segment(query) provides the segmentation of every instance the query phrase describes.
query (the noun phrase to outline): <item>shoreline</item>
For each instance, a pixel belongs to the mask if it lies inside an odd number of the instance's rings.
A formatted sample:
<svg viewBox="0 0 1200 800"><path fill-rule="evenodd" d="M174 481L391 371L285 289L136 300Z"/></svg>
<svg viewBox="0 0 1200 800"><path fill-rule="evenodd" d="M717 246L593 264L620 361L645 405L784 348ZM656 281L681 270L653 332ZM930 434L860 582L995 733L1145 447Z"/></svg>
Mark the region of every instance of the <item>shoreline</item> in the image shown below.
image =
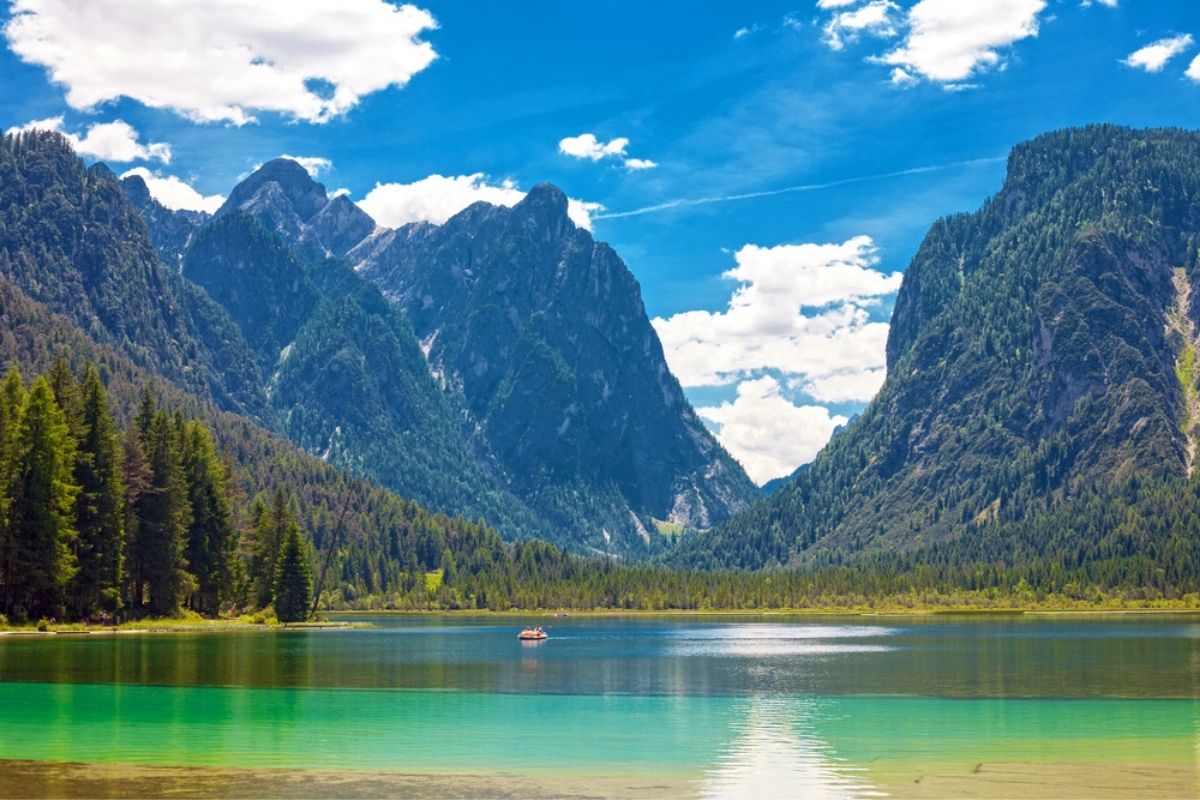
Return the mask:
<svg viewBox="0 0 1200 800"><path fill-rule="evenodd" d="M643 798L708 796L714 787L711 770L685 770L646 775L576 772L522 774L514 772L419 772L379 770L309 770L305 769L13 760L0 760L0 798L37 796L142 797L320 798L330 796L361 798L408 797L412 798L473 797L506 798ZM861 775L867 784L851 796L884 796L930 800L1024 798L1048 800L1055 798L1173 798L1190 796L1200 784L1195 765L1158 763L1101 764L1082 762L984 762L973 764L917 763L892 766L891 775L867 768Z"/></svg>
<svg viewBox="0 0 1200 800"><path fill-rule="evenodd" d="M725 619L883 618L1071 617L1080 618L1171 616L1200 616L1200 607L1149 607L1115 608L1094 606L1062 608L1029 607L1023 608L952 608L873 609L839 608L700 610L694 609L647 610L635 609L554 609L507 610L469 609L366 610L362 609L322 610L325 620L299 623L258 622L244 619L144 619L113 626L55 623L42 630L33 625L0 625L0 638L154 635L177 633L226 632L233 633L363 629L373 627L371 623L353 619L373 617L446 617L500 619L552 619L660 618Z"/></svg>

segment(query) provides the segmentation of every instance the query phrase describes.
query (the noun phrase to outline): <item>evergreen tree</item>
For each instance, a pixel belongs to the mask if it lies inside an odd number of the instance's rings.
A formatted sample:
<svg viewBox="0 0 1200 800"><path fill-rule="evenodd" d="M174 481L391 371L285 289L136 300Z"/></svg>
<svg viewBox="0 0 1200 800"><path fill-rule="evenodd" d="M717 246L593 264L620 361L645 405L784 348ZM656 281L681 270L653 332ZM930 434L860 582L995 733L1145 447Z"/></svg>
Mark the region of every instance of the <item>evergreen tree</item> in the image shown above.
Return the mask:
<svg viewBox="0 0 1200 800"><path fill-rule="evenodd" d="M285 523L286 531L278 561L278 567L274 587L274 606L276 615L280 621L285 623L302 621L307 618L312 597L312 577L305 547L301 539L299 526L289 516Z"/></svg>
<svg viewBox="0 0 1200 800"><path fill-rule="evenodd" d="M197 421L185 426L183 459L192 516L188 532L186 555L190 571L196 579L196 590L188 603L194 610L213 616L218 614L222 604L231 600L233 593L233 570L237 541L230 506L225 468L217 456L216 448L207 429Z"/></svg>
<svg viewBox="0 0 1200 800"><path fill-rule="evenodd" d="M56 617L62 614L66 587L76 571L72 547L75 536L72 510L78 488L73 481L75 449L65 418L46 379L38 378L33 384L24 407L14 448L11 479L8 489L7 545L5 579L5 613L16 618L47 616Z"/></svg>
<svg viewBox="0 0 1200 800"><path fill-rule="evenodd" d="M109 411L107 393L94 366L90 366L85 374L80 394L80 437L74 477L81 490L76 502L77 555L78 569L72 588L72 612L79 616L85 616L96 610L114 612L119 608L124 557L124 500L121 479L121 461L116 429Z"/></svg>
<svg viewBox="0 0 1200 800"><path fill-rule="evenodd" d="M9 498L8 488L12 479L12 459L24 403L25 383L19 371L14 364L8 371L0 387L0 609L7 608L8 589L7 578L11 570L11 549L7 522Z"/></svg>
<svg viewBox="0 0 1200 800"><path fill-rule="evenodd" d="M195 584L186 570L184 555L191 515L187 487L182 465L176 426L170 415L160 409L153 416L144 442L150 477L149 487L138 503L137 552L148 595L147 609L155 616L169 616L178 613L181 600Z"/></svg>
<svg viewBox="0 0 1200 800"><path fill-rule="evenodd" d="M254 549L250 565L250 575L253 599L259 607L265 607L271 603L274 592L277 564L282 543L287 531L287 525L291 518L284 493L277 489L273 497L272 505L269 510L258 504L254 528Z"/></svg>
<svg viewBox="0 0 1200 800"><path fill-rule="evenodd" d="M140 434L136 427L130 427L126 432L122 448L122 482L124 489L124 511L123 520L125 532L124 555L124 584L123 593L128 605L140 609L144 604L144 590L145 582L141 546L140 522L145 511L143 505L149 498L151 476Z"/></svg>
<svg viewBox="0 0 1200 800"><path fill-rule="evenodd" d="M54 359L50 370L45 374L56 401L63 412L72 435L79 441L82 437L82 396L80 388L65 358L61 356Z"/></svg>

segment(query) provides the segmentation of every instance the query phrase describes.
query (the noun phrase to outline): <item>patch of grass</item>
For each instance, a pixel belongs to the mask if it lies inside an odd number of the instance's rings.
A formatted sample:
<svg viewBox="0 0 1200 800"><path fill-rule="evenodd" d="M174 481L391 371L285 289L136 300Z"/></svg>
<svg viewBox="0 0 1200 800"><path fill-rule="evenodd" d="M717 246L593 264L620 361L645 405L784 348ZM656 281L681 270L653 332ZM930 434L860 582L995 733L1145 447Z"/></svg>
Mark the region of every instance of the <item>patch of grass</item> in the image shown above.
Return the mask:
<svg viewBox="0 0 1200 800"><path fill-rule="evenodd" d="M685 529L684 524L677 522L673 522L654 519L653 521L659 534L665 536L679 536L684 533Z"/></svg>

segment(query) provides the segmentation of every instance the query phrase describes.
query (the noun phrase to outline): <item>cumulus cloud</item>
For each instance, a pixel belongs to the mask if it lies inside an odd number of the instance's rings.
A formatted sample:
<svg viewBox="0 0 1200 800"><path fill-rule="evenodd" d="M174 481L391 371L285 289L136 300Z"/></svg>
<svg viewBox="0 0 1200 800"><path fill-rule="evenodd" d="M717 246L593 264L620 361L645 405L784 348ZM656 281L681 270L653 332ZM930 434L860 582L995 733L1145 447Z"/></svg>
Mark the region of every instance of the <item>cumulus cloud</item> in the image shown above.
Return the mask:
<svg viewBox="0 0 1200 800"><path fill-rule="evenodd" d="M1046 0L974 0L968 3L957 0L921 0L910 8L898 25L905 30L904 38L898 47L872 60L895 67L891 79L893 84L906 85L919 77L942 84L957 84L982 71L1003 67L1003 51L1018 41L1038 35L1039 16L1046 6Z"/></svg>
<svg viewBox="0 0 1200 800"><path fill-rule="evenodd" d="M734 402L723 402L718 406L697 408L697 414L717 427L716 435L721 443L743 466L751 478L759 484L791 473L799 465L811 461L833 434L836 428L849 422L846 417L829 413L828 409L814 405L797 406L783 396L779 382L773 377L766 376L756 379L743 381L738 387Z"/></svg>
<svg viewBox="0 0 1200 800"><path fill-rule="evenodd" d="M168 209L201 211L213 213L224 203L225 197L221 195L202 195L194 187L175 176L155 173L144 167L138 167L121 174L122 179L133 175L140 176L145 182L152 197Z"/></svg>
<svg viewBox="0 0 1200 800"><path fill-rule="evenodd" d="M306 156L299 156L287 154L283 154L279 157L294 161L304 168L314 179L324 172L332 168L332 161L326 157Z"/></svg>
<svg viewBox="0 0 1200 800"><path fill-rule="evenodd" d="M1122 63L1130 67L1141 69L1153 73L1160 72L1170 60L1193 47L1194 41L1191 34L1183 34L1177 36L1160 39L1130 54Z"/></svg>
<svg viewBox="0 0 1200 800"><path fill-rule="evenodd" d="M629 170L643 170L657 166L656 162L645 159L628 157L626 150L630 142L627 137L618 137L602 143L593 133L584 133L577 136L562 138L558 145L560 153L570 157L594 161L612 158L622 163Z"/></svg>
<svg viewBox="0 0 1200 800"><path fill-rule="evenodd" d="M817 3L818 8L823 9L832 9L852 5L860 0L818 0Z"/></svg>
<svg viewBox="0 0 1200 800"><path fill-rule="evenodd" d="M1200 56L1198 56L1193 59L1185 73L1188 78L1200 84Z"/></svg>
<svg viewBox="0 0 1200 800"><path fill-rule="evenodd" d="M852 41L862 34L868 34L883 37L897 36L896 17L900 11L900 7L890 0L872 0L863 6L850 10L835 13L824 27L825 40L830 47L836 50L842 49L846 41Z"/></svg>
<svg viewBox="0 0 1200 800"><path fill-rule="evenodd" d="M871 310L899 289L902 274L877 271L877 252L870 237L859 236L842 243L768 246L747 245L735 253L736 266L723 276L738 283L724 311L691 311L653 320L671 370L685 387L738 385L738 400L712 409L698 409L706 420L724 426L721 441L750 468L750 461L769 466L755 467L762 476L778 467L776 474L785 474L812 457L840 422L821 406L794 406L782 393L777 373L792 391L801 391L818 403L868 402L877 392L885 376L888 323L873 320ZM786 438L771 426L787 424L791 432ZM750 427L757 418L764 432L761 438Z"/></svg>
<svg viewBox="0 0 1200 800"><path fill-rule="evenodd" d="M511 207L524 198L526 193L517 187L514 181L506 179L497 184L491 183L482 172L467 175L447 176L435 174L411 183L378 183L358 205L380 224L391 227L422 221L441 224L476 201ZM568 215L577 226L588 230L592 229L591 215L603 207L598 203L568 199Z"/></svg>
<svg viewBox="0 0 1200 800"><path fill-rule="evenodd" d="M419 36L437 26L431 14L412 5L397 6L383 0L292 0L286 4L247 0L88 0L14 0L4 31L13 52L25 62L45 67L53 81L65 87L68 105L83 110L125 96L153 108L171 109L199 122L226 121L239 125L253 121L256 111L276 112L311 122L322 123L353 108L364 96L392 86L402 86L432 63L437 53Z"/></svg>
<svg viewBox="0 0 1200 800"><path fill-rule="evenodd" d="M66 132L64 125L64 116L59 116L30 122L24 125L9 129L10 134L34 129L54 131L64 135L79 155L106 161L121 163L142 160L156 160L166 164L170 162L172 155L170 145L162 142L142 143L136 130L126 122L118 120L106 123L96 123L88 127L82 136Z"/></svg>
<svg viewBox="0 0 1200 800"><path fill-rule="evenodd" d="M860 235L840 244L785 245L767 248L749 244L734 254L738 265L723 276L739 283L724 311L689 311L653 321L673 371L684 386L724 386L762 370L775 370L816 383L834 376L883 369L888 324L872 320L868 309L899 289L901 273L884 274L872 268L878 260L872 239ZM868 400L872 394L865 389L852 399Z"/></svg>

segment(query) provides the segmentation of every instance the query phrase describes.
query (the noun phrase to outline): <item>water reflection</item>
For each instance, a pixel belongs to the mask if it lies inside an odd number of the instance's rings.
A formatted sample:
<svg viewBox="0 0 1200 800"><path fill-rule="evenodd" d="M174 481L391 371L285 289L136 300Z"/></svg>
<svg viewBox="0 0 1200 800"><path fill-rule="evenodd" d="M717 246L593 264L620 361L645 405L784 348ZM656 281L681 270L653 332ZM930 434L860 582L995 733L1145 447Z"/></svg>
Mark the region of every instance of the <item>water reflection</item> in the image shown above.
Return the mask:
<svg viewBox="0 0 1200 800"><path fill-rule="evenodd" d="M716 656L749 657L822 655L842 653L878 653L887 652L895 648L882 644L849 643L840 640L887 637L899 633L901 629L859 625L816 625L757 624L753 625L722 625L688 628L670 631L671 654L687 656L709 655Z"/></svg>
<svg viewBox="0 0 1200 800"><path fill-rule="evenodd" d="M820 713L818 700L811 698L789 698L757 694L744 701L744 717L734 728L735 737L724 747L700 787L699 796L709 798L743 798L802 797L808 800L848 800L885 796L863 777L860 770L837 758L832 749L816 732Z"/></svg>
<svg viewBox="0 0 1200 800"><path fill-rule="evenodd" d="M1175 615L1097 620L1053 617L1025 618L793 619L572 618L554 621L551 640L531 647L517 641L518 623L498 624L496 617L378 617L375 629L286 632L173 634L160 636L0 637L0 681L262 687L401 689L444 689L522 694L640 694L664 696L749 696L768 688L753 679L758 668L769 669L770 690L783 694L836 695L876 694L969 697L1200 697L1200 642L1197 617Z"/></svg>

